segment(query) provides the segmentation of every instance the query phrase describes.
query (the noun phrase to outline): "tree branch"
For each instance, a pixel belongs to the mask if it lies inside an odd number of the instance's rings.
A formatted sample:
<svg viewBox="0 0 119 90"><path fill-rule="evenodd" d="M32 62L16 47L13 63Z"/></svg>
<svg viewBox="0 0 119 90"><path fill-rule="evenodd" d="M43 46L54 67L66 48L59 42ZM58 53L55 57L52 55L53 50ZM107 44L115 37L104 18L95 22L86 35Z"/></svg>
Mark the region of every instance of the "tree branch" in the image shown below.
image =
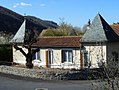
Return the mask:
<svg viewBox="0 0 119 90"><path fill-rule="evenodd" d="M20 48L16 45L14 45L14 47L15 49L20 51L26 58L27 56L28 55L24 52L22 48Z"/></svg>
<svg viewBox="0 0 119 90"><path fill-rule="evenodd" d="M39 51L39 48L38 48L34 50L32 50L32 53L34 54Z"/></svg>

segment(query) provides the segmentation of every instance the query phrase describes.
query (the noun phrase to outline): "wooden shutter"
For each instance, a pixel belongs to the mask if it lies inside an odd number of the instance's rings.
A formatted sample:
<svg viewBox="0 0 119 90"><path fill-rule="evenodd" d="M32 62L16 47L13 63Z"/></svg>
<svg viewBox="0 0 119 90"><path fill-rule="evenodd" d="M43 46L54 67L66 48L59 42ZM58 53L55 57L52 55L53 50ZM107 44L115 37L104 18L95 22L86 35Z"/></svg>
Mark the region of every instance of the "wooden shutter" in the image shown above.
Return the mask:
<svg viewBox="0 0 119 90"><path fill-rule="evenodd" d="M80 69L83 69L83 54L84 53L80 52Z"/></svg>
<svg viewBox="0 0 119 90"><path fill-rule="evenodd" d="M48 68L48 51L46 51L46 68Z"/></svg>
<svg viewBox="0 0 119 90"><path fill-rule="evenodd" d="M64 61L64 51L62 49L61 54L61 63L65 62Z"/></svg>

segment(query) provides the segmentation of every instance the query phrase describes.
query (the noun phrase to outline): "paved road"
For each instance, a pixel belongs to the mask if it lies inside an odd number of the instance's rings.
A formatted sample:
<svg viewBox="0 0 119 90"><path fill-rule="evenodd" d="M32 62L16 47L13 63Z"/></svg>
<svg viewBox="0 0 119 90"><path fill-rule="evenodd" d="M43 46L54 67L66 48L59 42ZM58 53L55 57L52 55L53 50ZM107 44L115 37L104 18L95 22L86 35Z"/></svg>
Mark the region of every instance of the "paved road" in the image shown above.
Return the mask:
<svg viewBox="0 0 119 90"><path fill-rule="evenodd" d="M47 88L49 90L91 90L90 88L91 84L90 86L90 81L77 81L79 80L75 81L50 81L36 80L30 79L18 78L4 77L0 75L0 90L35 90L37 88Z"/></svg>

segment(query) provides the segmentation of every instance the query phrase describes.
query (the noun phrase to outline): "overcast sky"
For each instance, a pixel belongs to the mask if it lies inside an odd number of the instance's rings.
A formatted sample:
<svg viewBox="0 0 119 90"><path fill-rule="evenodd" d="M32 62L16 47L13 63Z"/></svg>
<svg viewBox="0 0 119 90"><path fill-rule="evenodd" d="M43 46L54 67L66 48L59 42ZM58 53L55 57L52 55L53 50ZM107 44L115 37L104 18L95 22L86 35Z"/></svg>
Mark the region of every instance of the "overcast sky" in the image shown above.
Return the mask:
<svg viewBox="0 0 119 90"><path fill-rule="evenodd" d="M109 24L112 24L114 22L119 22L119 0L0 0L0 5L12 10L20 14L24 15L24 14L33 16L37 16L37 17L45 20L49 20L54 21L59 24L60 21L61 23L61 19L68 23L68 24L72 24L70 25L81 27L88 22L89 19L93 20L97 13L100 13Z"/></svg>

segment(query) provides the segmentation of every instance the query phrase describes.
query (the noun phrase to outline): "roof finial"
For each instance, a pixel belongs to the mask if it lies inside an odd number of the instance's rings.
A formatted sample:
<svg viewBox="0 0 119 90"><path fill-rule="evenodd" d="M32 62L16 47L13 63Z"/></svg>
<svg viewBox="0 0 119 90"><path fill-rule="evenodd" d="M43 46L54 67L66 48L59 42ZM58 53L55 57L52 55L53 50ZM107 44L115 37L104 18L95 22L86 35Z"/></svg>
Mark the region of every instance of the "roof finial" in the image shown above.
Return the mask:
<svg viewBox="0 0 119 90"><path fill-rule="evenodd" d="M88 25L89 27L91 23L90 24L90 20L89 18Z"/></svg>
<svg viewBox="0 0 119 90"><path fill-rule="evenodd" d="M24 16L24 20L26 20L26 14L25 12L23 18Z"/></svg>
<svg viewBox="0 0 119 90"><path fill-rule="evenodd" d="M24 16L26 16L26 13L24 13Z"/></svg>
<svg viewBox="0 0 119 90"><path fill-rule="evenodd" d="M100 12L98 10L97 15L100 15Z"/></svg>
<svg viewBox="0 0 119 90"><path fill-rule="evenodd" d="M101 13L99 12L98 10L97 14Z"/></svg>

